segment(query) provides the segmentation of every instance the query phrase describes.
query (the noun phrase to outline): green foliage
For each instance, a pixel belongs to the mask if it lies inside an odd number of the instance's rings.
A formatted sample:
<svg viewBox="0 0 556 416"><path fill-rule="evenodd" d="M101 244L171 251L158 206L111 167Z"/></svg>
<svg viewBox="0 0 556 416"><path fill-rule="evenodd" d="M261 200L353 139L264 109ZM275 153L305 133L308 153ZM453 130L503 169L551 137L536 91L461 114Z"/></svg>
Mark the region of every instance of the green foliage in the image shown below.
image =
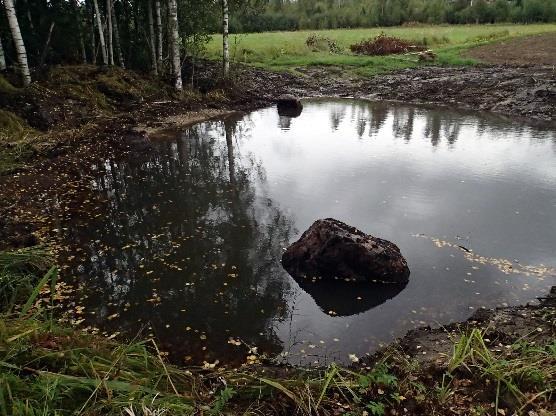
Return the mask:
<svg viewBox="0 0 556 416"><path fill-rule="evenodd" d="M214 415L220 415L224 409L226 405L233 397L237 393L234 389L229 387L225 387L225 388L219 391L217 398L210 409L209 414Z"/></svg>
<svg viewBox="0 0 556 416"><path fill-rule="evenodd" d="M454 24L507 22L511 21L527 23L536 22L552 22L556 20L556 0L498 0L494 1L478 0L474 1L464 0L347 0L340 2L331 1L293 0L277 1L267 1L263 13L255 14L240 14L232 20L232 29L236 32L260 32L282 30L351 28L356 27L392 26L417 22L433 24L448 23Z"/></svg>
<svg viewBox="0 0 556 416"><path fill-rule="evenodd" d="M379 402L371 401L366 407L372 415L377 416L381 416L385 414L385 407L383 403Z"/></svg>
<svg viewBox="0 0 556 416"><path fill-rule="evenodd" d="M28 299L33 292L41 274L46 271L51 258L49 254L43 249L39 247L33 247L10 252L0 252L0 311L11 310L14 305Z"/></svg>

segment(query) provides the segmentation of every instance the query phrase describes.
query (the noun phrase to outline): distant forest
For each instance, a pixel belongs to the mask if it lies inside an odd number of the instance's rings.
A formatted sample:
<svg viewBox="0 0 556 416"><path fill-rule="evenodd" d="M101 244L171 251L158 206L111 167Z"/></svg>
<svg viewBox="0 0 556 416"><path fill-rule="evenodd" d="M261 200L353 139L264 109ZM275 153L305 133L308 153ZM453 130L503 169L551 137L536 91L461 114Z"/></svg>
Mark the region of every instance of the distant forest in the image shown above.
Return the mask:
<svg viewBox="0 0 556 416"><path fill-rule="evenodd" d="M520 23L549 22L556 22L556 0L319 0L254 0L251 5L240 13L232 14L231 27L232 32L256 32L282 30L352 28L359 27L390 26L418 23L439 24L444 23L455 24L512 22Z"/></svg>

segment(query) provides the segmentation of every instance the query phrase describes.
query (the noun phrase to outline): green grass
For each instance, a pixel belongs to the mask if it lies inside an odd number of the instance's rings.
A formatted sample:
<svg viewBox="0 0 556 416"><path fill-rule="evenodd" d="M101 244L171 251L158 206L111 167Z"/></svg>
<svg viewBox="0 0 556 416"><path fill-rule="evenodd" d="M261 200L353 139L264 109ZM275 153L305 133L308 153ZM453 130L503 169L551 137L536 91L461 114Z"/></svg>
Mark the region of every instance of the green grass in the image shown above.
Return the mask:
<svg viewBox="0 0 556 416"><path fill-rule="evenodd" d="M556 31L556 24L512 25L446 25L438 26L327 30L319 31L273 32L232 35L230 40L232 57L235 61L275 70L290 70L300 67L319 65L343 67L358 74L368 76L397 69L420 65L414 55L375 57L356 56L349 52L349 46L362 40L375 37L381 33L409 40L429 47L438 54L438 63L445 65L462 65L473 64L474 60L460 56L461 52L475 46L499 40ZM340 54L331 54L326 52L312 51L305 43L308 36L313 33L331 39L344 51ZM207 46L207 57L218 58L221 53L221 36L215 34Z"/></svg>

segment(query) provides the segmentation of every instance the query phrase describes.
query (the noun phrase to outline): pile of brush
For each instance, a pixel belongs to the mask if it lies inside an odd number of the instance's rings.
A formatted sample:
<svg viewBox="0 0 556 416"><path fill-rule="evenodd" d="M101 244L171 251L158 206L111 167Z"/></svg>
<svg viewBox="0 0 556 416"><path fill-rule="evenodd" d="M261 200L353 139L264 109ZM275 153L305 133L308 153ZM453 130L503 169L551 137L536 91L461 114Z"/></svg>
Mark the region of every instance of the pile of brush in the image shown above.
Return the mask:
<svg viewBox="0 0 556 416"><path fill-rule="evenodd" d="M398 54L421 51L425 50L425 48L407 41L394 37L386 36L385 34L381 34L374 39L366 40L350 46L351 51L356 54L373 56L394 54Z"/></svg>

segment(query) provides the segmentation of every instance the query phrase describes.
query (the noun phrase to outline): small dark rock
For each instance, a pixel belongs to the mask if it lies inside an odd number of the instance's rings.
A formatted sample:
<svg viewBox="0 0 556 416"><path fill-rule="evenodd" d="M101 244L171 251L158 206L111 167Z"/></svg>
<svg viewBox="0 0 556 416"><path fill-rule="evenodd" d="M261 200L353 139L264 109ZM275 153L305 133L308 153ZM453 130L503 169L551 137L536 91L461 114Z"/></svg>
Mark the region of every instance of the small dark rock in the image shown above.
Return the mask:
<svg viewBox="0 0 556 416"><path fill-rule="evenodd" d="M299 240L291 245L282 256L282 263L285 269L295 278L309 277L338 278L354 281L361 281L389 283L403 283L408 281L410 272L405 259L396 245L388 241L368 235L357 229L335 219L318 220L303 234Z"/></svg>

